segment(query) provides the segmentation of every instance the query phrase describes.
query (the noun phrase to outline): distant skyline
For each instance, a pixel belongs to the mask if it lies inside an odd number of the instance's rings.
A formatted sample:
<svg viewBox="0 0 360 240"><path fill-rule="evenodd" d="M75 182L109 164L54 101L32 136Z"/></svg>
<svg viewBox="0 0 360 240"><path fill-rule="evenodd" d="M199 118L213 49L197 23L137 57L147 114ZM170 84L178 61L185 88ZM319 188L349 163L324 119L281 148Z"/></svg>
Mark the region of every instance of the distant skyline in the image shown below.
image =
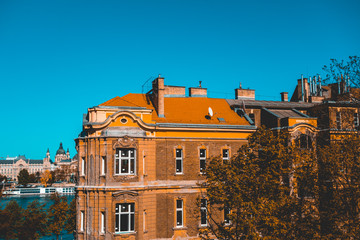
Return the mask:
<svg viewBox="0 0 360 240"><path fill-rule="evenodd" d="M258 100L280 100L280 92L287 91L291 98L297 79L301 76L323 74L322 67L330 63L331 58L341 59L360 54L360 1L239 1L185 0L121 1L17 0L1 0L0 5L0 71L1 87L0 98L2 105L0 123L2 127L0 145L0 157L23 155L33 159L42 159L49 147L53 159L61 141L65 149L69 148L72 158L76 153L74 140L82 130L82 117L89 107L98 105L114 97L143 92L142 86L147 80L161 74L165 79L165 84L194 87L202 80L202 86L208 89L208 97L234 98L234 90L241 82L243 87L254 89Z"/></svg>

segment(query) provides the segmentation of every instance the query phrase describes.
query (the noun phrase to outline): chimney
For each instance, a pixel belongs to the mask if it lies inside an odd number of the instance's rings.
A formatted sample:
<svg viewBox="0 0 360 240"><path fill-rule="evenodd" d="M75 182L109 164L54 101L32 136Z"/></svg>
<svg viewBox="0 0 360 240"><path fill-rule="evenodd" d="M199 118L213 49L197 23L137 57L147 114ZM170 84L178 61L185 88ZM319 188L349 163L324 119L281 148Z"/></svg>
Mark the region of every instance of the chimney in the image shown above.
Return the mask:
<svg viewBox="0 0 360 240"><path fill-rule="evenodd" d="M239 88L235 89L235 99L240 99L255 100L255 90L249 89L242 89L242 87L241 82Z"/></svg>
<svg viewBox="0 0 360 240"><path fill-rule="evenodd" d="M310 94L310 86L307 78L304 78L302 75L301 79L298 79L298 101L308 102L308 101Z"/></svg>
<svg viewBox="0 0 360 240"><path fill-rule="evenodd" d="M189 90L189 97L207 97L207 88L202 88L201 83L201 81L199 81L199 87L190 87Z"/></svg>
<svg viewBox="0 0 360 240"><path fill-rule="evenodd" d="M283 92L279 93L281 94L281 101L286 102L288 102L288 92Z"/></svg>
<svg viewBox="0 0 360 240"><path fill-rule="evenodd" d="M164 78L159 74L158 78L157 78L152 82L153 92L153 102L157 111L159 117L164 117L164 94L165 90L164 83Z"/></svg>

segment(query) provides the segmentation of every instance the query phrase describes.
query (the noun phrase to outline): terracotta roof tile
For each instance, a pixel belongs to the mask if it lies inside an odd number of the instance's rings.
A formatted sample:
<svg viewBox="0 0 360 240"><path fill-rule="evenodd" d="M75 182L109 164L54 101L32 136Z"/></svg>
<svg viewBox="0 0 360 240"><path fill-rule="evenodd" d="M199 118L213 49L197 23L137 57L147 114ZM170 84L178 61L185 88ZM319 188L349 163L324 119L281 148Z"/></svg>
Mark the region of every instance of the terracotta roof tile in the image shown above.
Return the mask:
<svg viewBox="0 0 360 240"><path fill-rule="evenodd" d="M178 123L201 124L239 125L250 125L246 119L241 117L232 110L225 99L221 99L201 97L176 97L172 98L164 98L165 112L165 118L158 118L156 111L153 111L153 120L160 123ZM104 103L100 104L100 106L146 107L148 109L155 109L151 102L147 100L145 94L131 94L133 93L120 97L116 97ZM209 106L213 111L213 117L209 118L208 113ZM221 118L226 120L222 122Z"/></svg>

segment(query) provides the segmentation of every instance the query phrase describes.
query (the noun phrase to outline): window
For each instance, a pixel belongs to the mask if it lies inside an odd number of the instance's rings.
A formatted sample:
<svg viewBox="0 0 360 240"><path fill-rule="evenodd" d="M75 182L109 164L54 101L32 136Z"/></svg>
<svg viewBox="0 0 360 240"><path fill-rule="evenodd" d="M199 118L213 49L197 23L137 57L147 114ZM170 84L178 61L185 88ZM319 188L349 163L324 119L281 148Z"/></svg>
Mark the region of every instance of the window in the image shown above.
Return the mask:
<svg viewBox="0 0 360 240"><path fill-rule="evenodd" d="M135 149L131 148L127 148L125 149L116 149L115 162L115 174L122 175L134 175L135 171Z"/></svg>
<svg viewBox="0 0 360 240"><path fill-rule="evenodd" d="M359 117L357 112L355 112L354 115L354 127L356 130L359 126Z"/></svg>
<svg viewBox="0 0 360 240"><path fill-rule="evenodd" d="M81 168L81 175L85 175L85 157L82 157L81 165L82 163Z"/></svg>
<svg viewBox="0 0 360 240"><path fill-rule="evenodd" d="M80 218L80 231L84 231L84 211L81 211Z"/></svg>
<svg viewBox="0 0 360 240"><path fill-rule="evenodd" d="M254 113L250 113L249 116L249 117L252 121L255 125L255 117Z"/></svg>
<svg viewBox="0 0 360 240"><path fill-rule="evenodd" d="M200 210L200 225L203 226L207 226L207 200L205 199L201 199Z"/></svg>
<svg viewBox="0 0 360 240"><path fill-rule="evenodd" d="M122 203L120 204L116 204L115 215L115 233L119 233L134 232L135 224L135 210L134 203Z"/></svg>
<svg viewBox="0 0 360 240"><path fill-rule="evenodd" d="M176 174L182 174L183 172L183 153L182 149L176 149L176 157L175 155L176 161Z"/></svg>
<svg viewBox="0 0 360 240"><path fill-rule="evenodd" d="M302 149L307 149L312 148L312 140L310 136L305 134L301 134L298 140L298 147Z"/></svg>
<svg viewBox="0 0 360 240"><path fill-rule="evenodd" d="M199 155L200 161L200 172L201 174L205 174L206 166L206 149L200 149Z"/></svg>
<svg viewBox="0 0 360 240"><path fill-rule="evenodd" d="M222 151L222 155L223 161L228 160L229 160L229 150L227 149L223 149Z"/></svg>
<svg viewBox="0 0 360 240"><path fill-rule="evenodd" d="M101 175L105 175L106 171L106 160L105 156L103 156L101 162Z"/></svg>
<svg viewBox="0 0 360 240"><path fill-rule="evenodd" d="M229 225L231 222L229 217L230 213L230 208L226 206L224 208L224 221L225 225Z"/></svg>
<svg viewBox="0 0 360 240"><path fill-rule="evenodd" d="M183 225L183 200L179 199L177 200L176 201L176 227L182 227Z"/></svg>
<svg viewBox="0 0 360 240"><path fill-rule="evenodd" d="M341 112L336 112L336 125L337 129L341 129Z"/></svg>
<svg viewBox="0 0 360 240"><path fill-rule="evenodd" d="M105 233L105 213L103 212L101 212L101 226L100 227L101 233Z"/></svg>

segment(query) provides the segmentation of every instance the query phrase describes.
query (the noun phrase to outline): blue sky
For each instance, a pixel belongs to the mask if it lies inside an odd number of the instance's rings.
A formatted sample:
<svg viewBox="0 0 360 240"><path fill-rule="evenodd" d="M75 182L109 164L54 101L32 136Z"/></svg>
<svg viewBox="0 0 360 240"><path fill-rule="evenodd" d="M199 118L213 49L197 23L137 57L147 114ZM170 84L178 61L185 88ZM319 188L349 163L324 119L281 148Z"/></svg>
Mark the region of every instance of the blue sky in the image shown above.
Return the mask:
<svg viewBox="0 0 360 240"><path fill-rule="evenodd" d="M165 84L192 87L203 81L202 86L208 88L209 97L234 98L234 90L242 82L242 87L256 89L256 99L280 100L280 92L288 91L291 97L297 79L302 73L306 76L322 73L322 66L329 63L330 58L344 59L349 56L360 54L360 1L305 1L219 1L175 0L129 1L33 0L0 0L0 93L1 107L0 123L2 127L0 142L0 157L24 154L29 158L39 159L44 157L48 147L53 158L60 142L70 150L71 156L75 154L75 139L82 129L82 115L87 109L116 96L122 96L130 92L141 93L143 84L150 78L160 74L165 77Z"/></svg>

